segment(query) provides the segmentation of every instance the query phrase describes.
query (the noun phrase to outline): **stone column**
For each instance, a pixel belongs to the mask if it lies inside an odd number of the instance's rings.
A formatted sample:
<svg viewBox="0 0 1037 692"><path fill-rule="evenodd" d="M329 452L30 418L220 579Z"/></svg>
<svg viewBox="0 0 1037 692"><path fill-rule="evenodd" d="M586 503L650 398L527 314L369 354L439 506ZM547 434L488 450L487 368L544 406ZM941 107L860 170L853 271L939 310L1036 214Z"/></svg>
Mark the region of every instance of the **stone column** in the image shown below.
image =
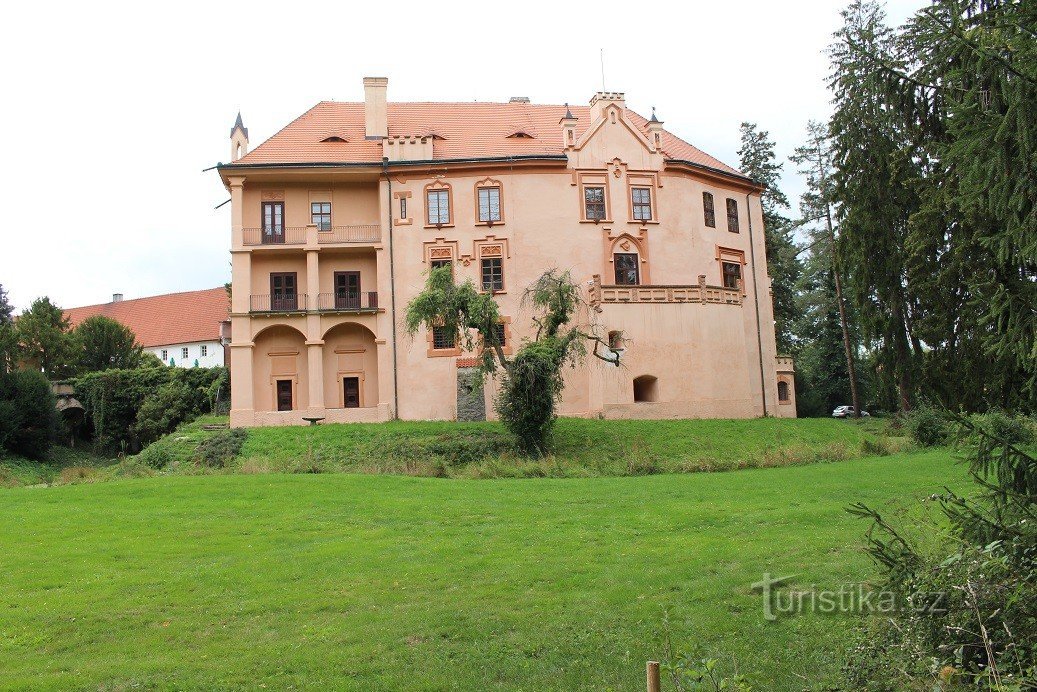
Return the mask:
<svg viewBox="0 0 1037 692"><path fill-rule="evenodd" d="M250 341L230 343L231 391L231 403L230 422L233 427L249 426L253 424L254 405L253 394L253 364L254 346ZM249 335L244 335L247 340Z"/></svg>
<svg viewBox="0 0 1037 692"><path fill-rule="evenodd" d="M323 340L313 341L307 340L306 344L307 348L308 394L308 409L316 411L322 411L326 408L324 395L323 362Z"/></svg>

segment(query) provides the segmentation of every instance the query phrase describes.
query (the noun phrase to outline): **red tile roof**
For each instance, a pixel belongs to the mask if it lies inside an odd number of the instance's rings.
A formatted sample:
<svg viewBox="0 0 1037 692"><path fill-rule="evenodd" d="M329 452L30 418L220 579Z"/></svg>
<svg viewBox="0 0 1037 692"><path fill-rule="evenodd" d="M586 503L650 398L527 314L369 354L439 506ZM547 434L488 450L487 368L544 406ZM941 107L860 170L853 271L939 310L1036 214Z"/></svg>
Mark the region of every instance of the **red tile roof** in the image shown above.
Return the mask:
<svg viewBox="0 0 1037 692"><path fill-rule="evenodd" d="M435 135L434 159L455 159L540 155L563 155L564 149L559 121L566 113L566 106L525 103L388 103L388 132L390 137ZM382 158L381 140L365 140L364 104L322 101L235 163L245 164L381 162ZM725 164L671 133L663 131L663 150L667 158L687 161L736 174L737 170ZM577 118L576 135L581 136L590 126L590 108L573 106L571 112ZM627 108L626 115L635 126L645 132L648 120ZM520 130L533 137L508 137ZM343 138L346 142L323 142L328 137Z"/></svg>
<svg viewBox="0 0 1037 692"><path fill-rule="evenodd" d="M220 340L220 322L229 319L229 301L225 287L203 290L169 294L74 308L64 311L73 327L92 316L103 315L116 320L132 330L141 345L147 348L175 344Z"/></svg>

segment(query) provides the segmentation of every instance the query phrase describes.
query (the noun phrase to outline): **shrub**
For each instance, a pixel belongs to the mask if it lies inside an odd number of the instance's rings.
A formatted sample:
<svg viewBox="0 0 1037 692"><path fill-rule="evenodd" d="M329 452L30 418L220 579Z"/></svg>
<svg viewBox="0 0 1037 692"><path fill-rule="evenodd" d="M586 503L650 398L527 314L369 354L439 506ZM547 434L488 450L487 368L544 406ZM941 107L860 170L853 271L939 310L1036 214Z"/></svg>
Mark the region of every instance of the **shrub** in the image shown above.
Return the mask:
<svg viewBox="0 0 1037 692"><path fill-rule="evenodd" d="M927 406L920 406L905 416L905 426L912 440L923 447L931 447L947 445L950 440L952 432L952 426L945 414L934 408Z"/></svg>
<svg viewBox="0 0 1037 692"><path fill-rule="evenodd" d="M143 400L138 411L132 430L142 445L150 444L163 435L172 431L192 414L191 391L186 382L175 380L160 386Z"/></svg>
<svg viewBox="0 0 1037 692"><path fill-rule="evenodd" d="M1037 506L1037 458L1023 447L1033 442L1032 423L1022 418L996 413L956 419L969 443L962 449L978 491L962 496L945 489L939 500L952 536L927 550L862 503L850 507L851 513L871 520L867 551L883 571L882 590L892 593L901 609L891 615L873 619L860 644L851 651L844 671L849 689L899 690L904 689L986 689L1013 690L1037 688L1037 575L1037 528L1033 520ZM932 687L938 676L944 684Z"/></svg>
<svg viewBox="0 0 1037 692"><path fill-rule="evenodd" d="M184 394L185 420L211 410L210 402L215 398L213 382L223 382L216 389L223 387L225 392L228 375L225 368L192 368L145 367L131 370L112 370L87 374L73 382L76 396L86 409L87 421L92 425L95 445L100 451L135 453L142 447L142 441L138 436L138 430L146 430L149 436L154 434L156 413L152 411L146 414L141 428L135 428L140 410L147 398L157 395L157 390L165 384L177 382L187 386L177 390Z"/></svg>
<svg viewBox="0 0 1037 692"><path fill-rule="evenodd" d="M58 418L54 396L47 378L39 371L23 370L0 375L0 449L36 460L45 459L49 453L56 434Z"/></svg>
<svg viewBox="0 0 1037 692"><path fill-rule="evenodd" d="M240 454L243 445L247 437L247 430L238 428L220 432L203 441L198 445L195 457L198 464L210 467L225 467Z"/></svg>

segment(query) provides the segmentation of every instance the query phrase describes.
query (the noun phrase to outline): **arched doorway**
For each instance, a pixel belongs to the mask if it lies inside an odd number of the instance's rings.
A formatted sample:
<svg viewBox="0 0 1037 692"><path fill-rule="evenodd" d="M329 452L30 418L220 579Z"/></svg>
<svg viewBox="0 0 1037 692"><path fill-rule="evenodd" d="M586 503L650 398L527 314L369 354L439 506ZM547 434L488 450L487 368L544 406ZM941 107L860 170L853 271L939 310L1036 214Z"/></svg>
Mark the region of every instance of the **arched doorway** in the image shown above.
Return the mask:
<svg viewBox="0 0 1037 692"><path fill-rule="evenodd" d="M325 408L365 408L377 406L379 402L377 347L374 334L367 328L357 323L343 323L329 329L324 335L323 362Z"/></svg>
<svg viewBox="0 0 1037 692"><path fill-rule="evenodd" d="M307 384L308 372L307 353L304 335L294 328L284 325L274 325L264 329L253 338L253 394L255 411L288 411L305 409L309 405Z"/></svg>

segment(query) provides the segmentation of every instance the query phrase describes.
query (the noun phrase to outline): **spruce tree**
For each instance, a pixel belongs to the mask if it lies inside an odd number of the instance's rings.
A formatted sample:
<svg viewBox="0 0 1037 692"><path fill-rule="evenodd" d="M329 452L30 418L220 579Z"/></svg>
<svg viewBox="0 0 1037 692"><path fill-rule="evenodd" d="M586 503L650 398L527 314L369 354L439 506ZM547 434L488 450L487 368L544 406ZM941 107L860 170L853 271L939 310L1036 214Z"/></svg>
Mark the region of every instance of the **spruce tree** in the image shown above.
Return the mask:
<svg viewBox="0 0 1037 692"><path fill-rule="evenodd" d="M769 133L758 129L756 123L742 122L741 127L740 167L743 173L764 186L761 196L765 233L765 241L768 270L771 279L777 348L779 353L792 353L794 349L793 328L800 315L795 296L795 287L801 271L797 248L792 237L794 227L791 220L781 212L790 208L789 201L780 188L780 179L782 164L778 162L774 150L774 142L769 139Z"/></svg>
<svg viewBox="0 0 1037 692"><path fill-rule="evenodd" d="M796 149L791 160L800 166L800 172L806 177L808 189L801 197L800 205L801 217L796 224L809 229L814 240L813 250L827 259L830 268L835 307L839 316L848 383L855 416L859 417L861 409L856 368L856 342L850 326L847 307L842 287L844 270L837 241L833 195L834 183L832 177L833 163L829 133L824 125L812 120L808 125L807 142Z"/></svg>

